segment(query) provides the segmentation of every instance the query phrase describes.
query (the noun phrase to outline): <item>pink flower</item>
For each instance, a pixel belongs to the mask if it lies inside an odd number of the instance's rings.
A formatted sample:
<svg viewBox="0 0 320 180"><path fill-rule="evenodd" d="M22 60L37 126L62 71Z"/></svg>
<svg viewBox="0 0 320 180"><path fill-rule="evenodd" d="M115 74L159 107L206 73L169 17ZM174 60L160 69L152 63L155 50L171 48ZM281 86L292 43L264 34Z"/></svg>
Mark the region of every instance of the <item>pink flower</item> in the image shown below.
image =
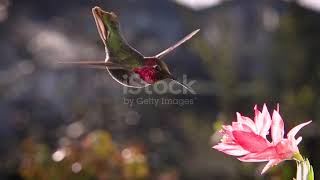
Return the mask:
<svg viewBox="0 0 320 180"><path fill-rule="evenodd" d="M298 144L302 141L302 136L296 139L295 136L301 128L311 123L311 121L298 125L289 131L286 138L284 138L284 123L279 113L279 107L272 113L272 118L265 104L261 113L255 105L254 109L255 113L254 121L247 117L243 116L239 113L237 113L237 121L232 123L232 125L226 125L221 128L223 128L220 132L223 136L220 143L212 147L213 148L230 155L234 156L238 156L240 161L247 162L260 162L269 161L262 171L262 175L271 167L285 160L289 160L294 158L294 155L299 154ZM271 135L272 143L267 139L267 135Z"/></svg>

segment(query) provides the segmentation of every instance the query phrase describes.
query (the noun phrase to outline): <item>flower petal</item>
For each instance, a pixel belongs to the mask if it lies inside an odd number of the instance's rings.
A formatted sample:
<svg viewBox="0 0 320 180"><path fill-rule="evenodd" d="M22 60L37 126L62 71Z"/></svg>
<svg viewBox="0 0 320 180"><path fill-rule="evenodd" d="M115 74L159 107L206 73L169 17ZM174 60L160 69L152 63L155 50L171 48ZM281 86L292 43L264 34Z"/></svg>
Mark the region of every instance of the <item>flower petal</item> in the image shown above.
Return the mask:
<svg viewBox="0 0 320 180"><path fill-rule="evenodd" d="M283 139L284 133L284 123L279 113L277 112L279 111L274 111L272 117L271 134L272 140L274 145L275 145Z"/></svg>
<svg viewBox="0 0 320 180"><path fill-rule="evenodd" d="M248 132L252 132L252 129L246 124L238 122L232 122L232 129L235 130L244 131Z"/></svg>
<svg viewBox="0 0 320 180"><path fill-rule="evenodd" d="M313 121L308 121L308 122L300 124L291 129L288 133L287 136L289 140L293 141L295 140L295 136L301 128L302 128L307 125L311 123Z"/></svg>
<svg viewBox="0 0 320 180"><path fill-rule="evenodd" d="M254 119L257 130L260 131L261 127L262 129L263 123L261 119L260 121L261 113L258 109L256 104L254 107L255 116Z"/></svg>
<svg viewBox="0 0 320 180"><path fill-rule="evenodd" d="M264 174L267 170L273 166L277 165L280 161L281 163L281 160L277 159L273 160L270 160L263 169L261 173L262 174Z"/></svg>
<svg viewBox="0 0 320 180"><path fill-rule="evenodd" d="M269 134L269 130L271 126L272 121L271 120L270 114L267 108L266 104L264 104L262 112L260 116L262 117L258 118L258 120L259 118L261 122L262 120L262 125L261 129L258 129L259 134L263 137L265 137Z"/></svg>
<svg viewBox="0 0 320 180"><path fill-rule="evenodd" d="M297 138L295 142L297 146L302 140L302 137L300 136L301 137Z"/></svg>
<svg viewBox="0 0 320 180"><path fill-rule="evenodd" d="M225 153L229 155L236 156L242 156L248 154L249 152L243 149L241 146L237 145L233 145L221 143L219 143L219 144L212 147L213 148L217 150Z"/></svg>
<svg viewBox="0 0 320 180"><path fill-rule="evenodd" d="M248 117L243 116L239 113L237 111L236 115L237 113L237 121L240 123L244 124L250 128L250 130L256 133L256 126L254 122Z"/></svg>
<svg viewBox="0 0 320 180"><path fill-rule="evenodd" d="M287 159L292 159L294 153L299 152L299 150L294 140L293 142L287 139L283 139L282 141L278 143L275 147L278 155L278 159L289 160Z"/></svg>
<svg viewBox="0 0 320 180"><path fill-rule="evenodd" d="M278 156L277 152L274 146L272 146L266 149L261 152L255 153L251 153L247 155L237 159L241 160L239 161L248 162L260 162L272 160L277 159L279 159Z"/></svg>
<svg viewBox="0 0 320 180"><path fill-rule="evenodd" d="M251 132L237 131L233 131L232 133L234 138L235 138L236 143L237 143L244 149L250 152L258 152L262 151L267 148L268 148L269 143L267 140L260 136L255 134L256 133Z"/></svg>

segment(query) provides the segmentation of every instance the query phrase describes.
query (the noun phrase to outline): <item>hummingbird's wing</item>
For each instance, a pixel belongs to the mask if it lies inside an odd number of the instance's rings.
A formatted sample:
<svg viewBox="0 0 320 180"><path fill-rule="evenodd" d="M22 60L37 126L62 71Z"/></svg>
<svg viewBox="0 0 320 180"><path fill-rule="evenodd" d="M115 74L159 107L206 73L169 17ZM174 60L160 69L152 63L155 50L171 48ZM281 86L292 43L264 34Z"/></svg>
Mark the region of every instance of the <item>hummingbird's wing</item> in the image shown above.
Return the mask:
<svg viewBox="0 0 320 180"><path fill-rule="evenodd" d="M68 62L63 61L58 63L72 65L89 66L100 68L106 69L106 68L110 69L119 70L130 70L129 68L123 65L111 62L99 61L71 61L73 62L66 61Z"/></svg>
<svg viewBox="0 0 320 180"><path fill-rule="evenodd" d="M120 64L125 64L131 67L139 66L143 64L143 55L129 45L126 41L121 35L120 30L119 23L117 17L114 13L110 12L103 11L100 7L93 7L92 11L97 27L100 36L106 48L106 61L113 61ZM109 58L113 58L111 59L109 60Z"/></svg>
<svg viewBox="0 0 320 180"><path fill-rule="evenodd" d="M166 55L171 52L184 43L189 40L201 30L199 29L198 29L194 31L179 41L178 42L167 49L163 51L157 55L155 57L159 59L163 58Z"/></svg>

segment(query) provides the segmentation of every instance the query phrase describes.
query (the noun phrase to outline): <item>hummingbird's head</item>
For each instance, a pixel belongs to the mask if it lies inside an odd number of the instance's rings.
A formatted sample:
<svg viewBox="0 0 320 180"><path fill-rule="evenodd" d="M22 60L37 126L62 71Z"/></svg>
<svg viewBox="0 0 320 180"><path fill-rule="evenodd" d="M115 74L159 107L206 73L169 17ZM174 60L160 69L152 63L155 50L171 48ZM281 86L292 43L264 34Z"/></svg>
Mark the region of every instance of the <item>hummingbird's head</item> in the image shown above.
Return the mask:
<svg viewBox="0 0 320 180"><path fill-rule="evenodd" d="M174 79L168 68L168 66L161 60L157 58L151 57L147 57L144 61L144 65L141 67L134 68L133 71L138 74L139 74L142 79L146 82L150 84L153 84L157 82L158 81L166 79Z"/></svg>

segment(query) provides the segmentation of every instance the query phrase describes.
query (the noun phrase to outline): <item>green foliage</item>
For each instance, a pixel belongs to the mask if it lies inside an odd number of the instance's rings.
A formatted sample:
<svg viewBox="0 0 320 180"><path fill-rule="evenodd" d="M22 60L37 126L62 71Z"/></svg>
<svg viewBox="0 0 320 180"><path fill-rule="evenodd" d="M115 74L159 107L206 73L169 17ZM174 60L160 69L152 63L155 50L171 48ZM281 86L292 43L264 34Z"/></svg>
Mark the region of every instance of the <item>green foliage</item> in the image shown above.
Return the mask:
<svg viewBox="0 0 320 180"><path fill-rule="evenodd" d="M112 140L110 135L107 131L97 130L99 131L94 131L77 141L68 143L69 144L61 147L50 155L48 146L40 143L31 138L24 140L21 146L22 151L21 155L20 172L21 176L28 180L40 180L44 179L51 180L62 180L77 179L81 180L102 179L107 179L116 180L120 179L141 180L149 178L150 169L145 156L140 147L135 145L128 146L121 151Z"/></svg>

